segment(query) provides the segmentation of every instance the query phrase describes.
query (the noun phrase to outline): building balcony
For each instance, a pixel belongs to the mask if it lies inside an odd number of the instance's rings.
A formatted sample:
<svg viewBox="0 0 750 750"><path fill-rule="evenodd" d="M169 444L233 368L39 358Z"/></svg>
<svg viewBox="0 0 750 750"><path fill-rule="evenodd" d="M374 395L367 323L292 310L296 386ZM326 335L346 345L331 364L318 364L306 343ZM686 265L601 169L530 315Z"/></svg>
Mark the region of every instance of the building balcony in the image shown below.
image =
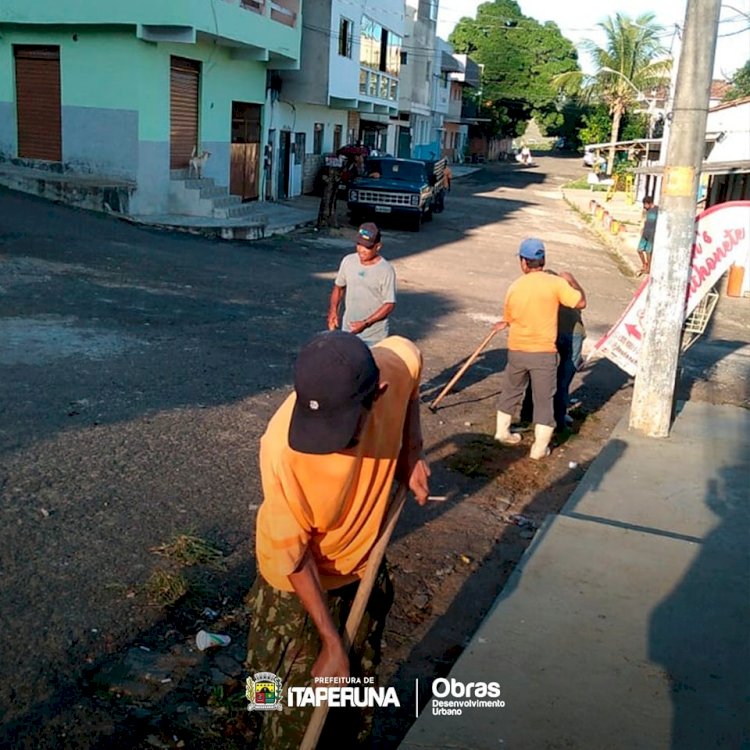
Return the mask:
<svg viewBox="0 0 750 750"><path fill-rule="evenodd" d="M360 109L383 114L394 115L398 112L399 98L399 82L398 78L383 72L361 67L359 83Z"/></svg>
<svg viewBox="0 0 750 750"><path fill-rule="evenodd" d="M462 99L451 99L449 103L446 115L446 119L453 122L460 122L462 115Z"/></svg>
<svg viewBox="0 0 750 750"><path fill-rule="evenodd" d="M31 25L83 26L87 25L135 27L138 38L153 42L195 43L199 38L208 38L220 45L236 49L238 57L274 63L275 68L297 67L300 52L301 28L300 0L180 0L134 0L121 4L104 3L99 0L79 0L75 3L47 3L24 0L4 0L0 5L0 23Z"/></svg>

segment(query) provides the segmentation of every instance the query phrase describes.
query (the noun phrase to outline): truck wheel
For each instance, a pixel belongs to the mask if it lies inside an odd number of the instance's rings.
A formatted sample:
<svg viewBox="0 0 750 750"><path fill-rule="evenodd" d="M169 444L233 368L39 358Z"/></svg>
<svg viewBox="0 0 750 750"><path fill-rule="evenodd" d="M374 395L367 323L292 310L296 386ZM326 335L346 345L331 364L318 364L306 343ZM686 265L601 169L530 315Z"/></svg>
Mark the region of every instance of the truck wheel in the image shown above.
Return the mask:
<svg viewBox="0 0 750 750"><path fill-rule="evenodd" d="M434 213L442 213L444 209L445 204L444 203L444 194L442 191L436 199L434 207Z"/></svg>
<svg viewBox="0 0 750 750"><path fill-rule="evenodd" d="M421 212L415 215L412 219L411 230L415 232L419 232L421 228L422 220L422 216Z"/></svg>
<svg viewBox="0 0 750 750"><path fill-rule="evenodd" d="M427 209L423 215L423 221L426 222L431 221L433 217L433 207L431 206L427 208Z"/></svg>

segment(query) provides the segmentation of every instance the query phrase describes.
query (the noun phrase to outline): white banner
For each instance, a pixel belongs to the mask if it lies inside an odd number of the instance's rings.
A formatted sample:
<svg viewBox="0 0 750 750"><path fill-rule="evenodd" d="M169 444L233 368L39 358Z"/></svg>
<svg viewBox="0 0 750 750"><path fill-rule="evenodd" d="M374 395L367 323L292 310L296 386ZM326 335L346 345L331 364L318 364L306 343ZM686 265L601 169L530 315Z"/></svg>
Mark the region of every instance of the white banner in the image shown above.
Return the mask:
<svg viewBox="0 0 750 750"><path fill-rule="evenodd" d="M735 201L715 205L696 216L696 233L691 256L691 268L685 312L685 318L689 315L732 264L743 266L746 274L750 273L750 201ZM649 280L647 277L641 284L622 316L597 343L590 356L606 356L631 376L635 376L640 351Z"/></svg>

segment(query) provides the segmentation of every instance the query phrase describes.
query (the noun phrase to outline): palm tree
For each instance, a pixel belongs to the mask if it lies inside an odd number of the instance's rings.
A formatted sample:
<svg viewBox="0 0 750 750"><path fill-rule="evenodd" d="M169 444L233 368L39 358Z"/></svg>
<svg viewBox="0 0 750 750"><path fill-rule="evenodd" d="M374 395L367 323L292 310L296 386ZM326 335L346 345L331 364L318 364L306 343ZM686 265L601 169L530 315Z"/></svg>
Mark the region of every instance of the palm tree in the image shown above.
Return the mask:
<svg viewBox="0 0 750 750"><path fill-rule="evenodd" d="M662 85L667 81L672 61L664 57L667 51L659 41L664 28L656 24L654 13L644 13L632 21L628 16L618 13L612 18L608 18L597 25L605 32L606 42L601 47L590 41L586 41L583 46L591 55L595 68L595 73L588 77L576 71L557 76L554 81L557 86L569 92L578 91L591 99L598 99L607 104L612 118L611 141L607 169L607 173L612 173L616 143L622 118L625 112L634 110L637 104L645 99L644 90Z"/></svg>

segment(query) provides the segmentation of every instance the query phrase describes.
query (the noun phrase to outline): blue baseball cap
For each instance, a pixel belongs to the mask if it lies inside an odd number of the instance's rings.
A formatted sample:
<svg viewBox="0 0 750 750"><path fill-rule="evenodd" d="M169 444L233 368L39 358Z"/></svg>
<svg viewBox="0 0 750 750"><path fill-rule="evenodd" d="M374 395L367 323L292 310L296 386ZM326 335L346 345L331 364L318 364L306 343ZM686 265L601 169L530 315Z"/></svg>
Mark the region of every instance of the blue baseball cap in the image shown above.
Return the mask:
<svg viewBox="0 0 750 750"><path fill-rule="evenodd" d="M543 260L545 257L545 247L543 242L536 238L527 238L521 242L518 253L520 258L528 260Z"/></svg>

